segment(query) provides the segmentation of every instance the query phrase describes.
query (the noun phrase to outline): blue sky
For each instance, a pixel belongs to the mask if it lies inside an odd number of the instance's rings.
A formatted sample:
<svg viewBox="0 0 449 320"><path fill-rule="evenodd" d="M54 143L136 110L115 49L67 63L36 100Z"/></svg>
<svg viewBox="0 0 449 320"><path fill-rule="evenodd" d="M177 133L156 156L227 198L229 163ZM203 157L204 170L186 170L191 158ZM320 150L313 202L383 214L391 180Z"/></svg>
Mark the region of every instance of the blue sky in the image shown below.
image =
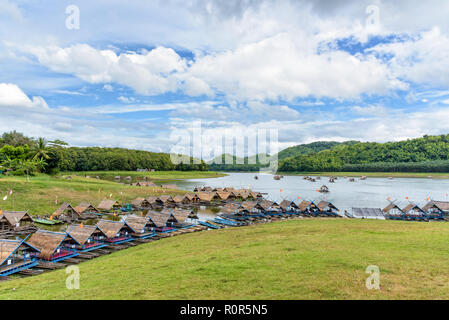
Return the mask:
<svg viewBox="0 0 449 320"><path fill-rule="evenodd" d="M261 129L278 129L278 148L321 140L395 141L430 134L449 133L449 97L449 3L443 0L423 3L414 0L382 1L313 1L301 0L231 1L195 0L187 1L78 1L0 0L0 131L17 130L31 136L63 139L75 146L123 147L165 152L170 151L180 133L187 132L201 120L204 153L219 147L223 132L237 132L251 138ZM66 7L75 3L79 11L79 29L68 29Z"/></svg>

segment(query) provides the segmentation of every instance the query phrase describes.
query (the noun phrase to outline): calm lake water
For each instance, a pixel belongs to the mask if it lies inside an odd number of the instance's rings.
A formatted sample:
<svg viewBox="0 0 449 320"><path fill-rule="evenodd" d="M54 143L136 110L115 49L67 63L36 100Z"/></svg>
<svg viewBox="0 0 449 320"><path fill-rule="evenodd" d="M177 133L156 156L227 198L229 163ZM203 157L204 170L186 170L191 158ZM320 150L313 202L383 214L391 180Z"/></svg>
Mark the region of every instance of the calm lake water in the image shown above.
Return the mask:
<svg viewBox="0 0 449 320"><path fill-rule="evenodd" d="M253 179L257 173L229 173L227 177L207 179L194 179L176 182L179 188L191 191L196 186L247 188L264 193L266 198L273 201L280 201L284 199L297 201L300 196L300 201L304 199L317 201L322 199L332 202L341 210L347 210L353 207L361 207L384 208L388 203L388 197L405 207L410 200L420 205L426 204L428 198L435 200L448 201L449 185L449 180L438 179L396 178L392 180L385 178L369 178L363 181L356 177L356 182L350 182L349 179L340 178L334 183L329 183L328 177L322 177L314 183L304 180L302 176L286 176L278 181L274 180L272 175L263 175L257 174L258 180ZM323 185L327 185L331 193L321 194L316 191Z"/></svg>

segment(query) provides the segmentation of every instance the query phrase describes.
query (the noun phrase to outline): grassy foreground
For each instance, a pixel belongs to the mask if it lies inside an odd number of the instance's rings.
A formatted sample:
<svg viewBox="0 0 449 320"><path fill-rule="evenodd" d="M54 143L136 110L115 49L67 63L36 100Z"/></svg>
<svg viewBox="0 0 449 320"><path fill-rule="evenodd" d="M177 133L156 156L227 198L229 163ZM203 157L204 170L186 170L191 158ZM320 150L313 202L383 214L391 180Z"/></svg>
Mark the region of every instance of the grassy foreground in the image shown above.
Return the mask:
<svg viewBox="0 0 449 320"><path fill-rule="evenodd" d="M102 200L106 198L110 198L124 202L129 202L137 197L166 194L184 194L185 191L168 190L167 192L159 187L135 187L105 180L72 176L71 180L64 179L63 177L54 177L42 174L34 177L30 177L28 182L27 177L0 177L0 209L7 210L29 210L31 214L44 214L53 212L64 202L68 202L75 206L84 201L91 203L95 206ZM9 190L13 190L13 196L9 195ZM3 200L5 195L9 196L7 200Z"/></svg>
<svg viewBox="0 0 449 320"><path fill-rule="evenodd" d="M32 277L0 283L0 299L406 299L426 299L449 298L449 224L356 220L306 219L240 228L232 228L184 235L138 246L80 264L80 290L68 290L65 286L67 274L64 269ZM367 290L365 283L368 276L365 271L369 265L377 265L380 269L380 290Z"/></svg>
<svg viewBox="0 0 449 320"><path fill-rule="evenodd" d="M394 172L302 172L294 173L288 172L290 173L282 173L285 175L313 176L325 176L348 177L360 177L364 176L376 178L386 178L390 177L397 178L422 178L445 179L449 179L449 173L416 173Z"/></svg>

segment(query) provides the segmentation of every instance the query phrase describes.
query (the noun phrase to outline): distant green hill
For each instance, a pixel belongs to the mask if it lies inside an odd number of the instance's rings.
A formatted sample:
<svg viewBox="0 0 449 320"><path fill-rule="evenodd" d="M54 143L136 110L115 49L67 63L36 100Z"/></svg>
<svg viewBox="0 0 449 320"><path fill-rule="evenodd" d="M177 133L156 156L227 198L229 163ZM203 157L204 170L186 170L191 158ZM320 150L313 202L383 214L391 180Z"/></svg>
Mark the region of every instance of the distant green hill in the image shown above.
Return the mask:
<svg viewBox="0 0 449 320"><path fill-rule="evenodd" d="M279 163L279 171L286 172L381 172L449 172L449 135L440 135L438 136L425 136L420 138L397 142L377 143L356 143L350 142L345 144L341 144L329 149L309 154L304 154L286 158Z"/></svg>
<svg viewBox="0 0 449 320"><path fill-rule="evenodd" d="M249 157L241 158L228 154L224 154L219 156L208 162L209 169L215 171L241 171L245 172L252 171L258 171L262 168L267 166L267 162L262 161L271 155L266 154L260 154ZM303 144L288 148L281 151L277 154L279 162L291 157L295 157L301 155L307 155L334 148L338 146L346 145L350 145L358 143L357 141L348 141L343 143L332 141L321 141L308 144ZM222 161L220 162L220 157Z"/></svg>
<svg viewBox="0 0 449 320"><path fill-rule="evenodd" d="M360 142L357 141L350 141L339 143L341 142L329 141L320 141L307 144L303 144L291 147L283 150L278 153L278 157L279 161L284 160L284 159L301 155L306 155L319 152L325 150L331 149L338 146L345 145L352 145Z"/></svg>

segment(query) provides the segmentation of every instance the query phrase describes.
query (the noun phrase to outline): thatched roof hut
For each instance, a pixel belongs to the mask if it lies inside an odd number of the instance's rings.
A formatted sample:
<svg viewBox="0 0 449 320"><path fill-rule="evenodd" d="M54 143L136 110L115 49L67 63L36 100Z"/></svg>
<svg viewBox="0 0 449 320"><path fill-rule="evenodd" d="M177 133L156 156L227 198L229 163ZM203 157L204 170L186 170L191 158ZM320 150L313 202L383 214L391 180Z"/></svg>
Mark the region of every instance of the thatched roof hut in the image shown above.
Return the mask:
<svg viewBox="0 0 449 320"><path fill-rule="evenodd" d="M402 215L404 213L401 208L400 208L395 204L391 202L389 205L382 210L385 214L394 215Z"/></svg>
<svg viewBox="0 0 449 320"><path fill-rule="evenodd" d="M295 211L299 209L297 205L292 201L287 200L283 200L279 205L284 212L289 211Z"/></svg>
<svg viewBox="0 0 449 320"><path fill-rule="evenodd" d="M177 195L173 197L173 199L174 203L180 205L182 204L186 204L190 203L189 199L184 195Z"/></svg>
<svg viewBox="0 0 449 320"><path fill-rule="evenodd" d="M81 215L84 213L100 213L100 212L97 208L90 204L85 202L83 202L78 205L78 206L74 208L80 216Z"/></svg>
<svg viewBox="0 0 449 320"><path fill-rule="evenodd" d="M217 191L216 194L219 200L225 201L228 200L229 197L231 193L229 192L221 191Z"/></svg>
<svg viewBox="0 0 449 320"><path fill-rule="evenodd" d="M247 212L251 212L254 209L257 204L257 202L253 201L245 201L243 202L242 202L241 206L243 209L249 211Z"/></svg>
<svg viewBox="0 0 449 320"><path fill-rule="evenodd" d="M311 201L303 200L298 206L300 212L304 212L305 213L310 212L316 210L318 210L317 206Z"/></svg>
<svg viewBox="0 0 449 320"><path fill-rule="evenodd" d="M326 201L320 201L317 206L320 212L331 213L337 212L340 210L330 202Z"/></svg>
<svg viewBox="0 0 449 320"><path fill-rule="evenodd" d="M129 215L124 218L124 219L129 227L133 230L135 234L142 234L150 231L152 224L150 217L146 216L143 217L134 215Z"/></svg>
<svg viewBox="0 0 449 320"><path fill-rule="evenodd" d="M437 209L444 212L445 213L449 213L449 202L439 201L431 201L427 203L422 209L427 212L431 211L432 208Z"/></svg>
<svg viewBox="0 0 449 320"><path fill-rule="evenodd" d="M200 202L207 203L211 202L215 194L216 193L210 192L198 192L197 195L200 200Z"/></svg>
<svg viewBox="0 0 449 320"><path fill-rule="evenodd" d="M195 220L199 219L196 213L192 210L185 209L181 209L177 208L178 209L173 210L172 214L173 214L178 222L182 224L186 222L186 219L190 219Z"/></svg>
<svg viewBox="0 0 449 320"><path fill-rule="evenodd" d="M77 253L71 248L72 246L70 242L77 242L73 237L69 235L65 232L55 232L44 230L39 230L33 233L27 242L31 245L36 248L40 251L39 256L40 259L54 262L63 260L77 255Z"/></svg>
<svg viewBox="0 0 449 320"><path fill-rule="evenodd" d="M163 228L167 226L173 226L178 222L175 216L170 212L171 213L166 213L151 211L152 212L148 212L147 217L150 217L155 226L159 228Z"/></svg>
<svg viewBox="0 0 449 320"><path fill-rule="evenodd" d="M165 206L169 205L173 205L175 204L173 200L172 196L168 195L161 195L157 200L158 203Z"/></svg>
<svg viewBox="0 0 449 320"><path fill-rule="evenodd" d="M140 197L138 198L137 198L131 202L132 206L136 208L147 208L151 207L151 204L147 199Z"/></svg>
<svg viewBox="0 0 449 320"><path fill-rule="evenodd" d="M101 220L95 225L107 236L106 241L114 243L120 243L133 240L130 234L134 232L134 230L128 226L128 224L123 220L119 221L105 220Z"/></svg>
<svg viewBox="0 0 449 320"><path fill-rule="evenodd" d="M29 224L33 223L33 218L29 215L28 211L2 211L2 213L0 216L0 230L8 230L12 229Z"/></svg>
<svg viewBox="0 0 449 320"><path fill-rule="evenodd" d="M39 254L40 250L21 239L14 240L0 239L0 276L6 276L37 265L35 257Z"/></svg>
<svg viewBox="0 0 449 320"><path fill-rule="evenodd" d="M77 224L75 225L71 225L67 227L67 233L74 239L75 239L77 244L76 249L83 251L88 251L100 248L104 246L103 239L108 236L100 229L95 225L89 225Z"/></svg>
<svg viewBox="0 0 449 320"><path fill-rule="evenodd" d="M405 207L401 211L407 216L425 216L426 214L426 212L414 203L410 203Z"/></svg>
<svg viewBox="0 0 449 320"><path fill-rule="evenodd" d="M185 195L186 199L190 202L188 203L196 203L200 201L199 197L195 194L191 193L186 193Z"/></svg>
<svg viewBox="0 0 449 320"><path fill-rule="evenodd" d="M121 207L120 203L117 201L115 200L105 199L100 202L100 203L97 207L98 209L102 211L119 210Z"/></svg>
<svg viewBox="0 0 449 320"><path fill-rule="evenodd" d="M154 205L158 203L158 198L154 196L151 196L144 199L149 203L151 204L149 205Z"/></svg>
<svg viewBox="0 0 449 320"><path fill-rule="evenodd" d="M148 181L140 181L132 184L133 186L146 187L156 187L156 184L152 183L154 182Z"/></svg>
<svg viewBox="0 0 449 320"><path fill-rule="evenodd" d="M51 217L59 220L68 221L73 221L78 219L81 218L81 214L80 214L68 203L64 202L51 216Z"/></svg>
<svg viewBox="0 0 449 320"><path fill-rule="evenodd" d="M221 208L221 212L225 214L236 214L240 213L240 212L242 208L241 204L235 203L227 203L226 205Z"/></svg>

